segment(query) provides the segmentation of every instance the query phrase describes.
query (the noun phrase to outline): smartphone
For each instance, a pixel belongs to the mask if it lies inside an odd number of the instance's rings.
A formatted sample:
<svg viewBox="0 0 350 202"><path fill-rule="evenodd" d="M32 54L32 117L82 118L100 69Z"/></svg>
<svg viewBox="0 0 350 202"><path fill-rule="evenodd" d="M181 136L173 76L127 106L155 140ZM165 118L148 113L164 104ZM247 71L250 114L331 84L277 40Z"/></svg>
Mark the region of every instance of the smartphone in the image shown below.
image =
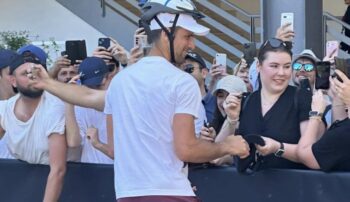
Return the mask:
<svg viewBox="0 0 350 202"><path fill-rule="evenodd" d="M257 55L256 43L247 43L243 44L243 57L245 60L248 66L249 68L250 66L254 61L254 59Z"/></svg>
<svg viewBox="0 0 350 202"><path fill-rule="evenodd" d="M134 46L140 46L140 48L145 48L151 46L148 43L147 39L147 35L135 35L134 40Z"/></svg>
<svg viewBox="0 0 350 202"><path fill-rule="evenodd" d="M143 25L141 20L138 21L138 26L139 28L143 28Z"/></svg>
<svg viewBox="0 0 350 202"><path fill-rule="evenodd" d="M337 57L338 55L339 46L339 42L337 41L327 41L326 46L326 55L329 56L333 53L333 55Z"/></svg>
<svg viewBox="0 0 350 202"><path fill-rule="evenodd" d="M109 42L111 42L110 38L99 38L98 41L98 46L104 47L104 48L108 49L109 48L111 43Z"/></svg>
<svg viewBox="0 0 350 202"><path fill-rule="evenodd" d="M329 79L330 75L331 63L328 61L323 61L321 62L317 62L316 65L316 74L315 89L321 89L325 90L329 89L330 85Z"/></svg>
<svg viewBox="0 0 350 202"><path fill-rule="evenodd" d="M85 40L74 40L72 41L67 41L65 42L66 54L68 55L68 59L72 61L71 62L72 65L77 64L77 60L84 60L87 56L86 45Z"/></svg>
<svg viewBox="0 0 350 202"><path fill-rule="evenodd" d="M222 71L222 74L225 73L226 73L227 57L227 55L223 53L216 53L215 59L215 63L216 65L220 65L219 69L220 67Z"/></svg>
<svg viewBox="0 0 350 202"><path fill-rule="evenodd" d="M286 25L284 24L290 23L291 25L287 27L292 31L294 31L294 13L281 13L281 26Z"/></svg>
<svg viewBox="0 0 350 202"><path fill-rule="evenodd" d="M339 70L345 74L349 79L350 77L350 59L346 59L335 57L335 66L336 66L335 68ZM343 82L343 81L336 73L335 75L339 81Z"/></svg>

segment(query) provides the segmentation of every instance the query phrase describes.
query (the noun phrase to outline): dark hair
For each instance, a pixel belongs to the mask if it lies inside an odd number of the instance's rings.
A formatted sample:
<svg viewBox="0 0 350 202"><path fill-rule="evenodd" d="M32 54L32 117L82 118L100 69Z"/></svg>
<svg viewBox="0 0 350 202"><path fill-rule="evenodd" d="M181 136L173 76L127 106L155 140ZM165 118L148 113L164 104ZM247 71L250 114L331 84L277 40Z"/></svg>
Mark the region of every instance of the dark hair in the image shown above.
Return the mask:
<svg viewBox="0 0 350 202"><path fill-rule="evenodd" d="M291 59L293 54L291 50L292 46L291 42L285 42L279 39L273 38L265 41L261 46L259 50L258 57L259 62L262 63L266 58L266 54L269 52L284 52L290 55Z"/></svg>
<svg viewBox="0 0 350 202"><path fill-rule="evenodd" d="M149 36L148 34L148 43L150 43L150 44L159 40L162 32L162 29L158 29L160 30L152 30L150 34Z"/></svg>

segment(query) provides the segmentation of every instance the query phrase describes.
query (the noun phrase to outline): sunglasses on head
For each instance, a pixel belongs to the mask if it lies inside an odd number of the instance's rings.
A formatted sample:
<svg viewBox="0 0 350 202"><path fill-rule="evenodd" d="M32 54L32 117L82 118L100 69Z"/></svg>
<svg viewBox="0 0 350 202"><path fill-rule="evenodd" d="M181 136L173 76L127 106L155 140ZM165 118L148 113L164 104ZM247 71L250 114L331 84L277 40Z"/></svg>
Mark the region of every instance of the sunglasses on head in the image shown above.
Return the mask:
<svg viewBox="0 0 350 202"><path fill-rule="evenodd" d="M273 48L275 48L284 47L288 49L292 49L292 43L288 41L283 41L279 39L273 38L266 40L262 48L264 48L268 46L268 45Z"/></svg>
<svg viewBox="0 0 350 202"><path fill-rule="evenodd" d="M304 67L304 69L306 72L310 72L314 70L314 65L312 64L304 64L296 62L296 63L293 64L293 70L298 71L299 71L303 68L301 67Z"/></svg>
<svg viewBox="0 0 350 202"><path fill-rule="evenodd" d="M184 71L190 74L193 73L194 69L194 66L191 64L186 64L184 67Z"/></svg>

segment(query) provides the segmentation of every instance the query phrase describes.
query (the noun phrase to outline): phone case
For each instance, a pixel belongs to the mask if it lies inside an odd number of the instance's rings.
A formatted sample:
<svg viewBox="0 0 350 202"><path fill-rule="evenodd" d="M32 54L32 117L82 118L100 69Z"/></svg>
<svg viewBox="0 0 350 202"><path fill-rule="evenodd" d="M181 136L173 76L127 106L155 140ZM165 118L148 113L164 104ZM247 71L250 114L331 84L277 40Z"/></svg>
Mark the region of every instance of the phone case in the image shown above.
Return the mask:
<svg viewBox="0 0 350 202"><path fill-rule="evenodd" d="M329 89L330 85L329 79L330 75L330 62L318 62L316 65L316 74L315 89L321 89L325 90Z"/></svg>
<svg viewBox="0 0 350 202"><path fill-rule="evenodd" d="M292 25L288 26L293 32L294 28L294 13L282 13L281 16L281 26L282 26L288 23L292 23L290 24Z"/></svg>
<svg viewBox="0 0 350 202"><path fill-rule="evenodd" d="M138 46L139 44L140 48L144 48L149 47L147 39L147 35L135 35L134 40L134 46Z"/></svg>
<svg viewBox="0 0 350 202"><path fill-rule="evenodd" d="M74 41L67 41L65 42L66 54L68 55L68 59L72 60L71 61L71 64L77 64L77 60L83 60L87 57L86 46L85 40L76 40Z"/></svg>
<svg viewBox="0 0 350 202"><path fill-rule="evenodd" d="M333 52L335 53L332 55L337 56L338 56L339 44L339 42L337 41L327 41L326 46L326 55L331 55L332 51Z"/></svg>
<svg viewBox="0 0 350 202"><path fill-rule="evenodd" d="M104 47L104 48L108 49L110 46L110 38L99 38L98 41L98 46Z"/></svg>
<svg viewBox="0 0 350 202"><path fill-rule="evenodd" d="M256 43L246 43L242 46L244 46L243 53L243 57L246 61L249 68L250 66L254 61L255 56L256 58L257 52L256 47Z"/></svg>

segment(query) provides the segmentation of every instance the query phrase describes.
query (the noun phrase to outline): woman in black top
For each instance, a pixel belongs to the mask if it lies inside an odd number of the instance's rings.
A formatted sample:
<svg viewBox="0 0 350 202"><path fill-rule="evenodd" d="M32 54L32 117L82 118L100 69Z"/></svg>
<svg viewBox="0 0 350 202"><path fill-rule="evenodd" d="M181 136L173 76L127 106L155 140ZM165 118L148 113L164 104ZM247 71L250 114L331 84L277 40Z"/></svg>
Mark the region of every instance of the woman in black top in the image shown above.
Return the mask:
<svg viewBox="0 0 350 202"><path fill-rule="evenodd" d="M288 85L292 74L291 62L292 58L291 46L286 42L274 38L268 40L261 46L258 58L257 70L259 71L261 82L261 88L253 93L247 98L241 102L238 96L233 95L229 95L225 102L224 107L228 116L227 121L219 135L219 140L228 135L234 133L234 128L239 120L239 130L234 134L239 134L243 136L255 134L263 136L266 144L264 147L258 147L259 153L263 155L263 162L260 168L306 168L301 164L294 162L298 162L296 153L297 149L296 145L303 134L307 125L309 116L311 96L309 93ZM273 145L275 139L280 143Z"/></svg>

